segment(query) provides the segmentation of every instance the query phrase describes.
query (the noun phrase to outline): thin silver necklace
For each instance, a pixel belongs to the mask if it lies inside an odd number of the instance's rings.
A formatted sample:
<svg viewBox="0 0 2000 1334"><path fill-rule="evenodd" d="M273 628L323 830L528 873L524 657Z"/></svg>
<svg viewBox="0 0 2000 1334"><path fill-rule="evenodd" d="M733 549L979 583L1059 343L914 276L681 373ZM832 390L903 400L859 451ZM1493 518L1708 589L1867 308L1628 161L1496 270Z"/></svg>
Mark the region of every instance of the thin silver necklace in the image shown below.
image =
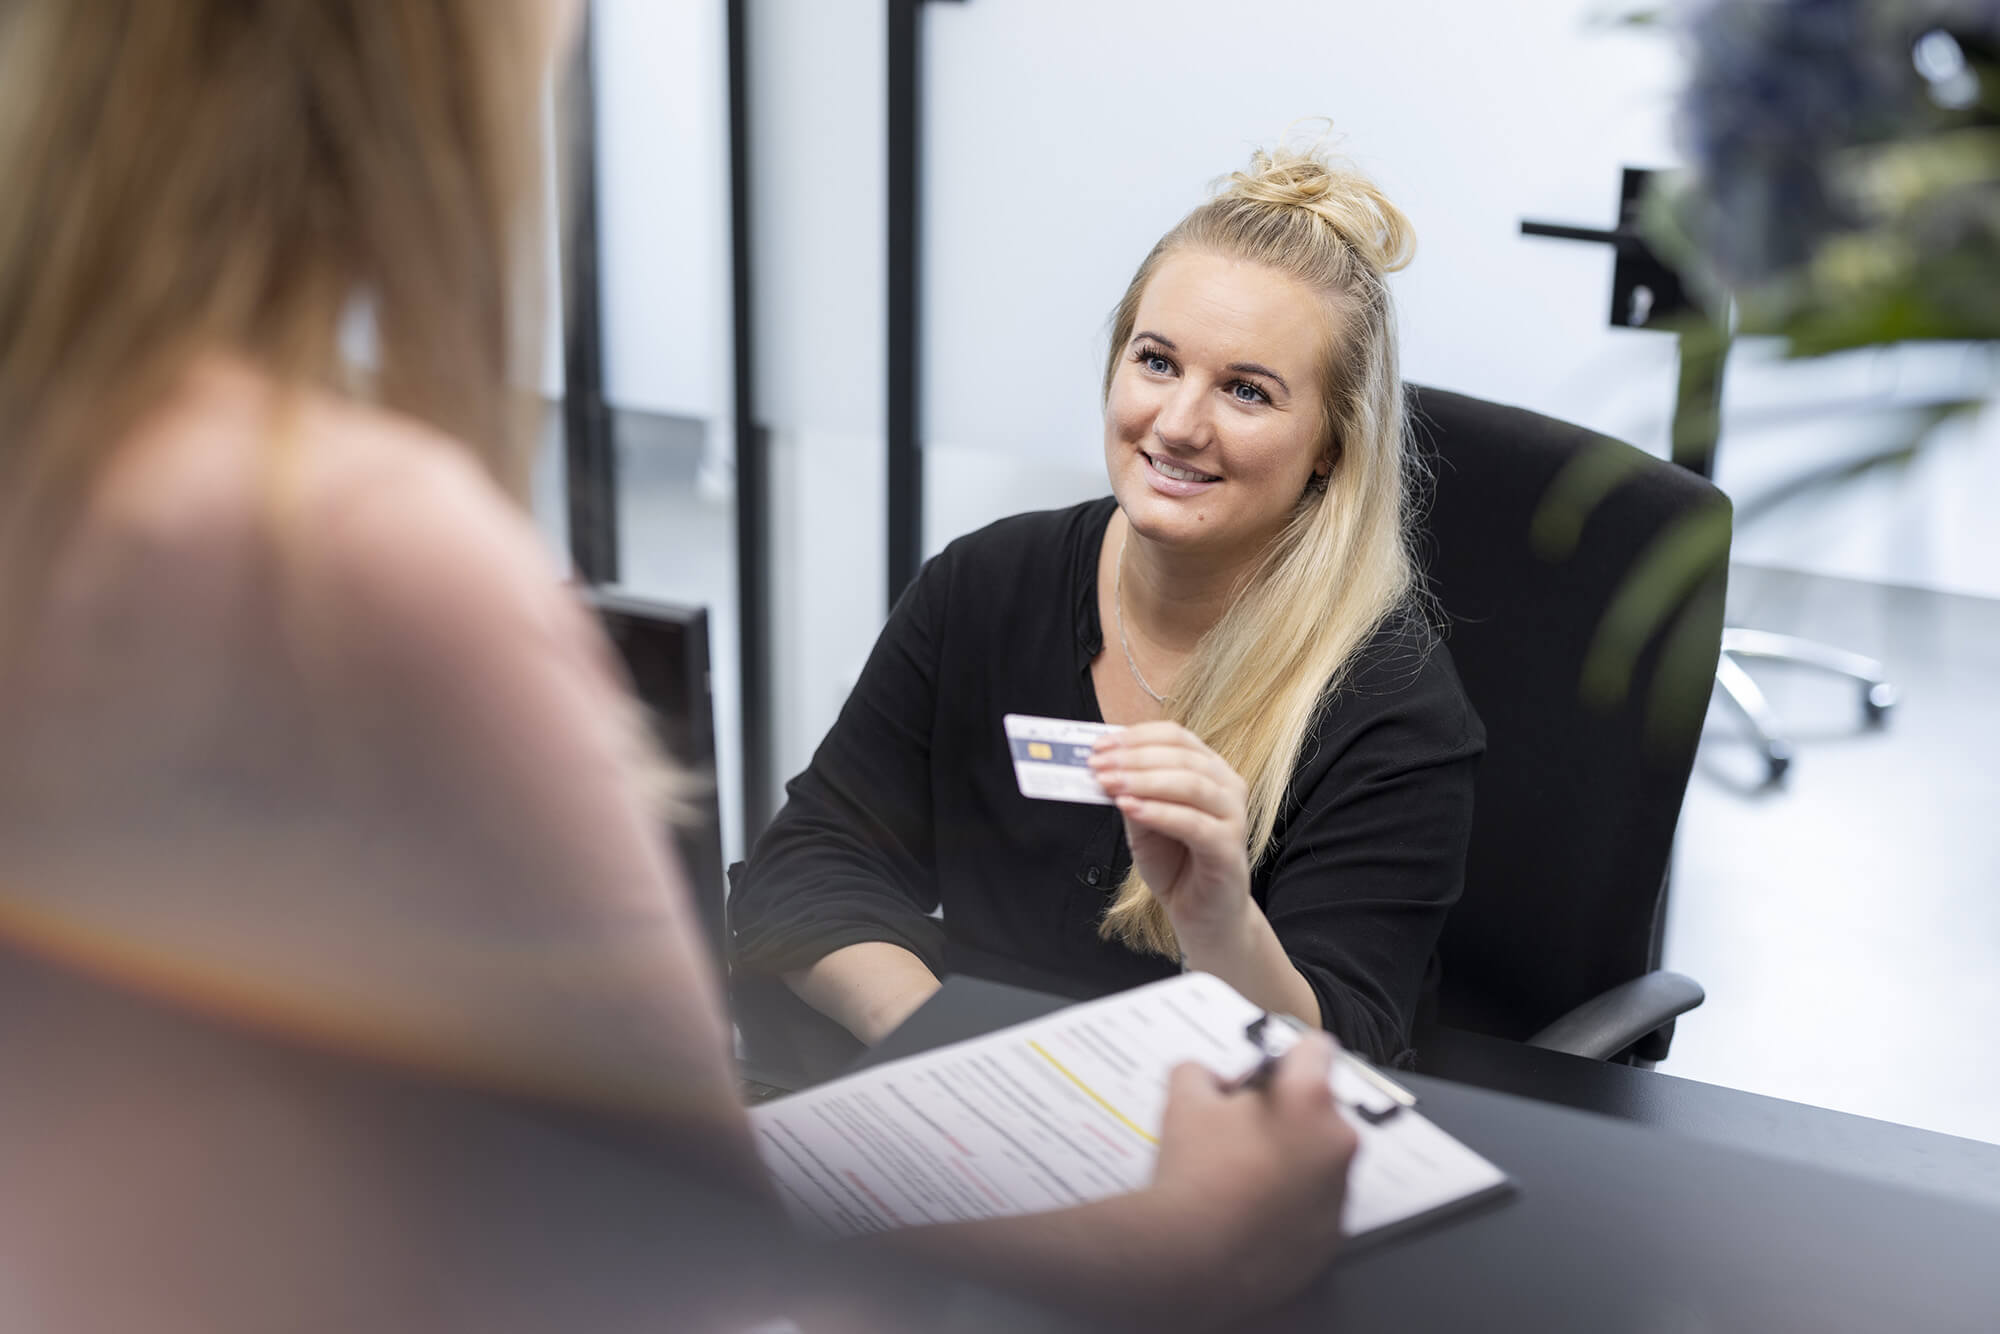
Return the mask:
<svg viewBox="0 0 2000 1334"><path fill-rule="evenodd" d="M1114 612L1122 653L1132 677L1147 695L1158 704L1166 707L1170 701L1151 687L1141 672L1129 646L1122 615L1122 576L1126 539L1122 539L1114 575Z"/></svg>

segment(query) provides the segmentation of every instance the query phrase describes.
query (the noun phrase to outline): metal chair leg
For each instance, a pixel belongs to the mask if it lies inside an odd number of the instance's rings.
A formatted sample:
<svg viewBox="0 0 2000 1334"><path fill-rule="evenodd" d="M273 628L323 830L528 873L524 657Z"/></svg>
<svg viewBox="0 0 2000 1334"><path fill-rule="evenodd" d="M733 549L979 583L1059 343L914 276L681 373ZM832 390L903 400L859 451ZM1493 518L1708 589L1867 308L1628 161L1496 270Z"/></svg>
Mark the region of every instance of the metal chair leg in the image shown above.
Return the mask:
<svg viewBox="0 0 2000 1334"><path fill-rule="evenodd" d="M1715 679L1725 698L1743 717L1764 756L1767 770L1767 784L1773 787L1781 783L1791 763L1792 751L1790 744L1779 732L1779 722L1762 691L1739 663L1726 655L1718 659Z"/></svg>
<svg viewBox="0 0 2000 1334"><path fill-rule="evenodd" d="M1725 655L1797 663L1853 679L1860 684L1864 723L1872 727L1880 727L1899 698L1896 688L1884 678L1883 664L1865 656L1796 636L1739 628L1725 628L1721 648Z"/></svg>

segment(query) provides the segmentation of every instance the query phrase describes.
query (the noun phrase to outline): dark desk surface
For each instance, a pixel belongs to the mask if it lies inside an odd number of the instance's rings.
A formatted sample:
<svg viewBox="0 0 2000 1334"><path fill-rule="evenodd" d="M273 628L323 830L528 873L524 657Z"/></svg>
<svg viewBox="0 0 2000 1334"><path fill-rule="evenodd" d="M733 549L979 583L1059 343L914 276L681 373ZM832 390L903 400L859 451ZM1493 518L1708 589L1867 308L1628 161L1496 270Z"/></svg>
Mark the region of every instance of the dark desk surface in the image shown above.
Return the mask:
<svg viewBox="0 0 2000 1334"><path fill-rule="evenodd" d="M1934 1191L2000 1209L2000 1146L1623 1066L1613 1065L1469 1033L1440 1029L1423 1036L1419 1070L1455 1082L1612 1116L1710 1142L1887 1183Z"/></svg>
<svg viewBox="0 0 2000 1334"><path fill-rule="evenodd" d="M1648 1126L1420 1074L1407 1077L1429 1117L1510 1172L1519 1190L1501 1203L1343 1258L1298 1308L1258 1328L1422 1333L1430 1330L1635 1331L1659 1332L1960 1330L1991 1334L2000 1324L2000 1207L1870 1178L1865 1162L1830 1171L1827 1162L1882 1153L1902 1163L1890 1173L1951 1187L1962 1164L1972 1164L1975 1197L1993 1189L1991 1147L1692 1083L1625 1069L1602 1080L1558 1062L1506 1065L1497 1050L1484 1052L1489 1076L1570 1095L1572 1101L1622 1104ZM875 1064L1034 1017L1062 1005L1057 999L968 979L954 979L862 1063ZM1482 1056L1476 1040L1452 1059L1433 1058L1433 1067L1469 1068ZM1808 1143L1779 1158L1789 1127L1806 1126ZM1770 1148L1769 1154L1712 1142L1718 1138Z"/></svg>
<svg viewBox="0 0 2000 1334"><path fill-rule="evenodd" d="M1418 1036L1419 1070L1458 1083L1599 1113L1722 1145L1893 1184L1925 1189L2000 1208L2000 1146L1954 1137L1624 1066L1611 1065L1454 1030L1435 1028ZM863 1048L836 1025L802 1006L780 983L739 983L734 999L752 1054L746 1073L767 1083L796 1087L830 1078L863 1057ZM990 1028L1038 1016L1054 1001L1040 994L956 977L947 983L954 1002L934 1012L921 1011L879 1051L907 1053L963 1035L959 996L974 997Z"/></svg>

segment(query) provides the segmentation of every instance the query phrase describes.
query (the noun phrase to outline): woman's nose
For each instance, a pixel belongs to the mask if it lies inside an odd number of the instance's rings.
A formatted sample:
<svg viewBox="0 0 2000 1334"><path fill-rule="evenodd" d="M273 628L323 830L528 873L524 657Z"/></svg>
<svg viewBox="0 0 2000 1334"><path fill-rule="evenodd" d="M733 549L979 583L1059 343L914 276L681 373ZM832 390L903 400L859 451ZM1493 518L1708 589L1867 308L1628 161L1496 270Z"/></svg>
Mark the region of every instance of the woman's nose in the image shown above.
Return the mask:
<svg viewBox="0 0 2000 1334"><path fill-rule="evenodd" d="M1161 443L1189 450L1199 450L1209 443L1209 426L1205 410L1205 397L1197 387L1184 380L1167 396L1155 418L1154 431Z"/></svg>

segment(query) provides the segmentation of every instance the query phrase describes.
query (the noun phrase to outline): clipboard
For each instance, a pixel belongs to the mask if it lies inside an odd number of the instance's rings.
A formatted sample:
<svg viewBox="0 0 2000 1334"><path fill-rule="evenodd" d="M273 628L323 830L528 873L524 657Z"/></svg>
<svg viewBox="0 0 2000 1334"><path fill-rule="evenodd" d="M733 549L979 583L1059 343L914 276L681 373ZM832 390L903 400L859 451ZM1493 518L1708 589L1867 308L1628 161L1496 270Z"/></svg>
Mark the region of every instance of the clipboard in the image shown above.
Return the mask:
<svg viewBox="0 0 2000 1334"><path fill-rule="evenodd" d="M1304 1026L1263 1011L1212 975L1189 973L870 1069L749 1109L756 1146L790 1215L808 1234L836 1237L1062 1208L1139 1189L1150 1181L1170 1072L1185 1060L1199 1061L1227 1081L1247 1085L1267 1075ZM1360 1137L1341 1220L1349 1251L1499 1197L1513 1186L1503 1171L1422 1116L1416 1097L1361 1059L1349 1056L1336 1063L1333 1088Z"/></svg>

